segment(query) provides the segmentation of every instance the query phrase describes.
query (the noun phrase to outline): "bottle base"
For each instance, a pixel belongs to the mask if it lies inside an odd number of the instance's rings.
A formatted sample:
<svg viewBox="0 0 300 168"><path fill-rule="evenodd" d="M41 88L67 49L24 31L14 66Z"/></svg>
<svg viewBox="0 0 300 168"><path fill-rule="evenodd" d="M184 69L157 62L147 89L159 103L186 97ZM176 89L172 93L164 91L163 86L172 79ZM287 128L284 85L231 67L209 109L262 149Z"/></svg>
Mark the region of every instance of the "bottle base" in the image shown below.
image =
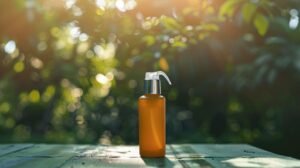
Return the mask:
<svg viewBox="0 0 300 168"><path fill-rule="evenodd" d="M140 157L143 158L163 158L166 156L164 155L141 155L140 153Z"/></svg>
<svg viewBox="0 0 300 168"><path fill-rule="evenodd" d="M165 157L165 151L157 151L153 152L155 151L148 152L142 151L144 152L140 152L140 156L143 158L161 158Z"/></svg>

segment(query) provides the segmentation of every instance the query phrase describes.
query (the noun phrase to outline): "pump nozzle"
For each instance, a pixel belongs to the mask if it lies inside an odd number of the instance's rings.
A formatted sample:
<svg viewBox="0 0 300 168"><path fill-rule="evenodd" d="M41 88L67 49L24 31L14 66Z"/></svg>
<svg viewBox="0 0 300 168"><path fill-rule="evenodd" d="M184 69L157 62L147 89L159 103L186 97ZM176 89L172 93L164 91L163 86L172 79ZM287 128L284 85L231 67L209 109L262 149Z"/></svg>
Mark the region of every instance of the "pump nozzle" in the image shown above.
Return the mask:
<svg viewBox="0 0 300 168"><path fill-rule="evenodd" d="M157 71L155 72L146 72L145 77L145 93L158 94L160 94L161 89L160 88L160 81L159 76L162 75L167 81L170 85L172 84L170 80L166 74L162 71Z"/></svg>
<svg viewBox="0 0 300 168"><path fill-rule="evenodd" d="M159 76L162 75L167 81L171 86L172 84L170 80L166 74L162 71L157 71L155 72L146 72L145 79L146 80L159 80Z"/></svg>
<svg viewBox="0 0 300 168"><path fill-rule="evenodd" d="M166 74L162 71L157 71L156 73L159 75L157 76L161 75L166 79L169 84L169 85L173 85L172 84L170 80Z"/></svg>

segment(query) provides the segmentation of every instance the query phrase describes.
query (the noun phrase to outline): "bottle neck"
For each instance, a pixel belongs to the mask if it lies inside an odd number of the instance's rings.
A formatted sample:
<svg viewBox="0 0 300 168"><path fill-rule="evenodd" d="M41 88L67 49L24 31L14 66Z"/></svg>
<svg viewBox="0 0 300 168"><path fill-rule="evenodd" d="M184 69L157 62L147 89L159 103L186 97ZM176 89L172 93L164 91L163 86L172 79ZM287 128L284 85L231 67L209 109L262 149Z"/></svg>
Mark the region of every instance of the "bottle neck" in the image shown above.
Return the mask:
<svg viewBox="0 0 300 168"><path fill-rule="evenodd" d="M144 93L147 94L161 94L161 85L160 80L144 80Z"/></svg>

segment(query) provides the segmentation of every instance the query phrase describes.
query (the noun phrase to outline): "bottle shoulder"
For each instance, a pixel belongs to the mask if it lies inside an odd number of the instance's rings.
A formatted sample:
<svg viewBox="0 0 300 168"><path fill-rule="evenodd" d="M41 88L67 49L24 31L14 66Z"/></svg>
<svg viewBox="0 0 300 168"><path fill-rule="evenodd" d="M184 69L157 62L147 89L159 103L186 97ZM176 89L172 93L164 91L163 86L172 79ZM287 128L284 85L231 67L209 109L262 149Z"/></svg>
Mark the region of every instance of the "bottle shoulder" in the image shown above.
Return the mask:
<svg viewBox="0 0 300 168"><path fill-rule="evenodd" d="M145 94L139 97L140 101L142 99L164 99L166 98L162 95L158 94Z"/></svg>

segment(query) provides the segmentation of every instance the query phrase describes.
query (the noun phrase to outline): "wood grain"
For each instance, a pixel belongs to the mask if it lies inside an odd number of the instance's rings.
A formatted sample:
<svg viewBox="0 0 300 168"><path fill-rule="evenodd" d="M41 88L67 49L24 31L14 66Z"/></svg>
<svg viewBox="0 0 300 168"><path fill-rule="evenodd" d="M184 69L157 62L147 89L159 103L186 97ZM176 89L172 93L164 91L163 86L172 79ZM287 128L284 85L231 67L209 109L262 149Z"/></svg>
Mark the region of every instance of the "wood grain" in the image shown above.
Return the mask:
<svg viewBox="0 0 300 168"><path fill-rule="evenodd" d="M113 146L91 145L75 145L43 144L9 144L5 145L0 145L0 168L22 167L23 168L30 167L57 168L55 167L69 168L88 167L92 168L101 167L163 167L177 167L181 168L192 167L203 167L207 168L218 167L224 168L239 167L300 167L300 161L290 157L279 155L248 145L242 144L195 144L167 145L166 157L162 158L141 158L139 155L138 146Z"/></svg>

